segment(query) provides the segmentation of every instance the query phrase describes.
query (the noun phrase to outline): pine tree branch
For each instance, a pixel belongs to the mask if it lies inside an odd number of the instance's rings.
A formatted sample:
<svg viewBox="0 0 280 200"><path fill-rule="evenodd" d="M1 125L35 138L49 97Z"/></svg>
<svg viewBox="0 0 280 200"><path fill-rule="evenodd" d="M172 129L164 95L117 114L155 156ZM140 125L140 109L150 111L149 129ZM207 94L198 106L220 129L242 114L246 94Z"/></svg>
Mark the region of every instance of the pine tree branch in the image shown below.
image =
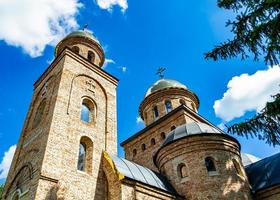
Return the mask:
<svg viewBox="0 0 280 200"><path fill-rule="evenodd" d="M265 140L268 144L275 146L276 145L280 145L280 94L278 94L274 96L274 101L266 103L266 105L264 109L254 117L244 122L238 123L233 125L229 127L227 127L227 131L232 134L236 134L248 138L248 136L255 137L256 137L261 140Z"/></svg>

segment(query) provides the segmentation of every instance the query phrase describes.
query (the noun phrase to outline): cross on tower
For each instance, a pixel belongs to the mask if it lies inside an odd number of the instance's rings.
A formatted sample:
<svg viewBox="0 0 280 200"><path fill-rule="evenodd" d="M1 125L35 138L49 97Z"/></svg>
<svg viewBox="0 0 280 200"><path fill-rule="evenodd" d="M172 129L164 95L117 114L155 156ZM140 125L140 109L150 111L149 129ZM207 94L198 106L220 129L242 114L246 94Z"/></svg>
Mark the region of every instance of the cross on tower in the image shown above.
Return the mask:
<svg viewBox="0 0 280 200"><path fill-rule="evenodd" d="M161 80L164 76L164 74L163 74L166 69L167 68L161 67L159 67L156 74L157 75L160 77Z"/></svg>
<svg viewBox="0 0 280 200"><path fill-rule="evenodd" d="M83 28L83 30L86 30L88 28L88 24L85 24Z"/></svg>

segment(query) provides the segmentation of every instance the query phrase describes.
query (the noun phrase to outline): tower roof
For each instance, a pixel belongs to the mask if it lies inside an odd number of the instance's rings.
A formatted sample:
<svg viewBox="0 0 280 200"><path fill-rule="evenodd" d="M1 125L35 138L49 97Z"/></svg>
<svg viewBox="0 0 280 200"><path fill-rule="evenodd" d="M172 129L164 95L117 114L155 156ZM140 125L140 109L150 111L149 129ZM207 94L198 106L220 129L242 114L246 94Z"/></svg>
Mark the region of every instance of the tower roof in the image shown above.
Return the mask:
<svg viewBox="0 0 280 200"><path fill-rule="evenodd" d="M167 138L165 140L162 145L162 147L171 143L174 141L180 140L182 138L193 135L209 133L210 134L224 134L222 131L217 128L216 128L205 123L199 122L194 122L190 123L184 124L176 128L168 134Z"/></svg>
<svg viewBox="0 0 280 200"><path fill-rule="evenodd" d="M175 80L167 79L161 79L157 81L147 90L145 97L146 97L151 94L157 91L167 88L180 88L187 89L187 87L181 83Z"/></svg>
<svg viewBox="0 0 280 200"><path fill-rule="evenodd" d="M65 38L78 37L83 37L94 41L98 43L99 45L100 43L94 35L89 31L85 29L84 30L80 30L74 31L69 34L64 38L67 39Z"/></svg>

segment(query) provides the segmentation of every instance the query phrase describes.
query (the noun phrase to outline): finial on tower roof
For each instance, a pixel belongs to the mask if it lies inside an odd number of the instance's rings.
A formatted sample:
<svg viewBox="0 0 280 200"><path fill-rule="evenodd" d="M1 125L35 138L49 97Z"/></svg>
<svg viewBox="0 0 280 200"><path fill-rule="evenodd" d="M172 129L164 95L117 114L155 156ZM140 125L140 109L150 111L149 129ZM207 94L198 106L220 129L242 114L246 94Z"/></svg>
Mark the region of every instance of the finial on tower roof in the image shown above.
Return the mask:
<svg viewBox="0 0 280 200"><path fill-rule="evenodd" d="M85 24L83 28L84 32L88 27L88 24Z"/></svg>
<svg viewBox="0 0 280 200"><path fill-rule="evenodd" d="M159 67L156 74L157 75L161 78L159 79L163 79L164 75L164 71L167 69L163 67Z"/></svg>

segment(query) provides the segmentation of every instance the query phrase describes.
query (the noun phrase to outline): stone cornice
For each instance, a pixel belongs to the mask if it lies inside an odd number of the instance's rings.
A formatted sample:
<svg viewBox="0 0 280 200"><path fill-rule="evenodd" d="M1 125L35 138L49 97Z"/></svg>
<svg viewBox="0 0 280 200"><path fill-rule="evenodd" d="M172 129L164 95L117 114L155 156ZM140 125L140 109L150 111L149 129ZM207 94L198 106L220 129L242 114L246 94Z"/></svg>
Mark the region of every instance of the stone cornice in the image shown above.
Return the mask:
<svg viewBox="0 0 280 200"><path fill-rule="evenodd" d="M141 135L146 133L149 130L166 120L173 116L176 113L182 110L183 110L187 113L188 113L198 120L207 124L214 127L222 132L224 132L219 128L217 127L209 121L194 111L188 107L184 105L181 105L162 117L157 120L144 128L127 139L120 144L122 147L129 142L133 140Z"/></svg>

